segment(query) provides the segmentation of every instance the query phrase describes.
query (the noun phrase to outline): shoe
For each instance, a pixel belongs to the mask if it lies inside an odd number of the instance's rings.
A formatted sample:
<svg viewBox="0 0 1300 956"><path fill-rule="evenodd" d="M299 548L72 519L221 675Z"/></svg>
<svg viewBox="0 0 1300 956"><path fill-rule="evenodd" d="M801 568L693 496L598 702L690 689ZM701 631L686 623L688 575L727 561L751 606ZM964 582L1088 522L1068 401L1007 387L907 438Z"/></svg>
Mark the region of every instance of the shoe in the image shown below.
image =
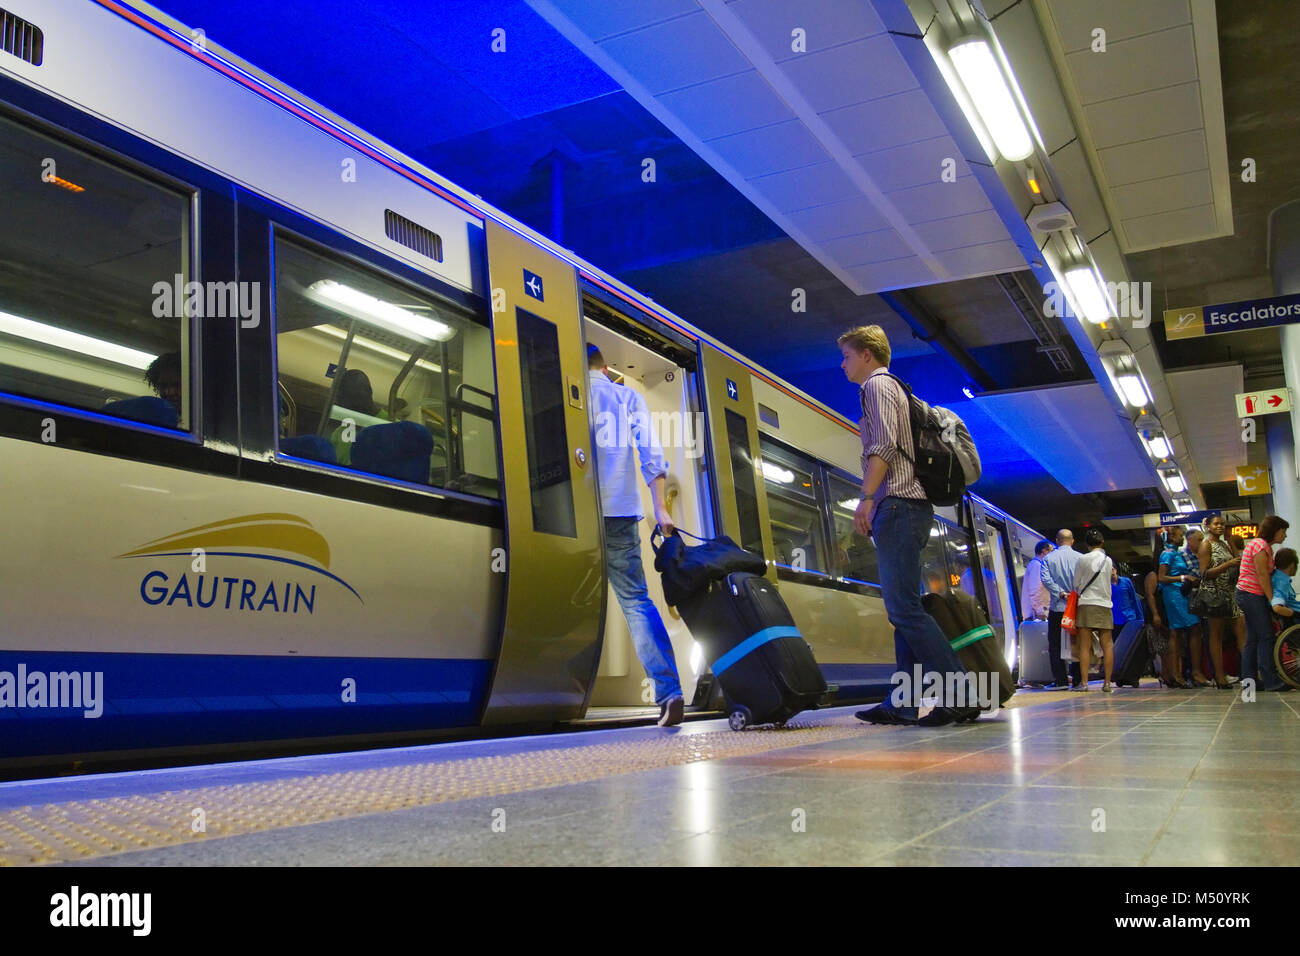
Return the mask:
<svg viewBox="0 0 1300 956"><path fill-rule="evenodd" d="M928 714L917 721L920 726L927 727L939 727L948 725L958 721L958 710L963 710L967 708L959 708L936 707Z"/></svg>
<svg viewBox="0 0 1300 956"><path fill-rule="evenodd" d="M878 705L866 710L856 712L855 716L860 720L869 723L881 725L914 725L918 723L916 719L904 717L891 708Z"/></svg>
<svg viewBox="0 0 1300 956"><path fill-rule="evenodd" d="M1199 679L1193 676L1191 682L1191 686L1196 687L1209 687L1211 682L1203 678Z"/></svg>
<svg viewBox="0 0 1300 956"><path fill-rule="evenodd" d="M681 723L684 715L684 699L680 696L674 696L660 705L661 713L658 722L659 727L672 727Z"/></svg>
<svg viewBox="0 0 1300 956"><path fill-rule="evenodd" d="M1073 692L1087 692L1089 689L1087 684L1080 684L1071 686L1070 690Z"/></svg>
<svg viewBox="0 0 1300 956"><path fill-rule="evenodd" d="M1241 677L1234 675L1228 675L1226 678L1227 683L1231 684L1235 684L1240 683Z"/></svg>
<svg viewBox="0 0 1300 956"><path fill-rule="evenodd" d="M1053 683L1044 688L1053 691L1063 691L1068 690L1070 685L1067 683L1063 684Z"/></svg>
<svg viewBox="0 0 1300 956"><path fill-rule="evenodd" d="M1225 681L1223 682L1215 682L1214 686L1218 689L1232 689L1233 685L1230 681Z"/></svg>
<svg viewBox="0 0 1300 956"><path fill-rule="evenodd" d="M1108 683L1104 683L1101 689L1103 693L1114 693L1115 689L1114 685Z"/></svg>

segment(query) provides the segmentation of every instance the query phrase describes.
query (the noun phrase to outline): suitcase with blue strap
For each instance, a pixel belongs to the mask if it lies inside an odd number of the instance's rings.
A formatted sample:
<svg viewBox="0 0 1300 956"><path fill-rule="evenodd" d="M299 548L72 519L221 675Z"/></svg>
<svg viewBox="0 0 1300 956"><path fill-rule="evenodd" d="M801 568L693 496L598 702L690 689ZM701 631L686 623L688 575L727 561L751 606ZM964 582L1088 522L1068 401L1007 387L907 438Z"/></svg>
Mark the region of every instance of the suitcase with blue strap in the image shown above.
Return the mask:
<svg viewBox="0 0 1300 956"><path fill-rule="evenodd" d="M828 688L810 648L801 635L774 584L764 576L746 572L734 572L703 587L677 607L705 655L728 701L730 726L737 731L750 724L774 723L780 725L803 710L815 707L827 693Z"/></svg>

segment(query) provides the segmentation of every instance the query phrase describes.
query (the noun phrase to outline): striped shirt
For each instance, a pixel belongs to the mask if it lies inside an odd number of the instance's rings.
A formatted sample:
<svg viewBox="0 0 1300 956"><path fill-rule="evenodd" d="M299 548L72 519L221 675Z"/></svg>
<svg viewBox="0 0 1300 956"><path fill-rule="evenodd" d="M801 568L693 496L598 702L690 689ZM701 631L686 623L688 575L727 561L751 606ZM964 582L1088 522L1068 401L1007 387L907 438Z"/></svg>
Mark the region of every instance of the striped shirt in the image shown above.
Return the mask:
<svg viewBox="0 0 1300 956"><path fill-rule="evenodd" d="M1274 569L1274 558L1271 546L1261 538L1255 538L1246 544L1242 554L1237 589L1253 594L1261 595L1265 593L1256 571L1254 557L1262 551L1268 555L1268 571L1270 575Z"/></svg>
<svg viewBox="0 0 1300 956"><path fill-rule="evenodd" d="M861 460L864 477L872 454L879 457L889 466L885 478L874 497L877 504L887 496L926 500L925 492L916 477L913 462L915 457L907 397L902 387L889 376L887 369L879 367L860 388L860 399L863 416L860 423L863 451Z"/></svg>

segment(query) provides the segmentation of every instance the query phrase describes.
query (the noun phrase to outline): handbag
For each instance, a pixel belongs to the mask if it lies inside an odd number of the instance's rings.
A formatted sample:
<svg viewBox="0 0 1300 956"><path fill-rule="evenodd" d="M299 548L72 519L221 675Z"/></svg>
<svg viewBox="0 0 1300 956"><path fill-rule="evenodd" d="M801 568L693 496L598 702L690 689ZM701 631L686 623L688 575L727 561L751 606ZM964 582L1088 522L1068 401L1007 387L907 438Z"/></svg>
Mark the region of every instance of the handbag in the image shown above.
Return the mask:
<svg viewBox="0 0 1300 956"><path fill-rule="evenodd" d="M1204 618L1222 618L1234 616L1232 596L1225 590L1202 585L1196 588L1188 602L1188 607L1192 614Z"/></svg>
<svg viewBox="0 0 1300 956"><path fill-rule="evenodd" d="M1061 626L1063 630L1073 633L1076 629L1075 621L1077 617L1080 592L1073 589L1068 596L1065 610L1062 617ZM1106 564L1104 562L1102 566L1089 580L1083 590L1087 590L1099 575Z"/></svg>

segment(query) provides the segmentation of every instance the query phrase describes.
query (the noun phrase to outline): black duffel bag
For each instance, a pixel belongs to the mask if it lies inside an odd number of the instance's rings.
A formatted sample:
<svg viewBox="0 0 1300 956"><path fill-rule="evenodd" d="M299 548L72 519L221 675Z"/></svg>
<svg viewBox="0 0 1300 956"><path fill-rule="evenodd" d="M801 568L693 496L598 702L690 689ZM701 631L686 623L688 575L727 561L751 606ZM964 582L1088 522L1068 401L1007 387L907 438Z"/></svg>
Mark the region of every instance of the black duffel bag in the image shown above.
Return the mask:
<svg viewBox="0 0 1300 956"><path fill-rule="evenodd" d="M656 525L651 537L651 546L655 553L655 569L661 574L665 601L672 606L677 606L705 588L714 580L719 580L734 572L746 572L761 575L767 570L763 557L740 547L729 537L721 536L711 539L703 539L691 534L702 544L688 547L676 529L666 537Z"/></svg>

